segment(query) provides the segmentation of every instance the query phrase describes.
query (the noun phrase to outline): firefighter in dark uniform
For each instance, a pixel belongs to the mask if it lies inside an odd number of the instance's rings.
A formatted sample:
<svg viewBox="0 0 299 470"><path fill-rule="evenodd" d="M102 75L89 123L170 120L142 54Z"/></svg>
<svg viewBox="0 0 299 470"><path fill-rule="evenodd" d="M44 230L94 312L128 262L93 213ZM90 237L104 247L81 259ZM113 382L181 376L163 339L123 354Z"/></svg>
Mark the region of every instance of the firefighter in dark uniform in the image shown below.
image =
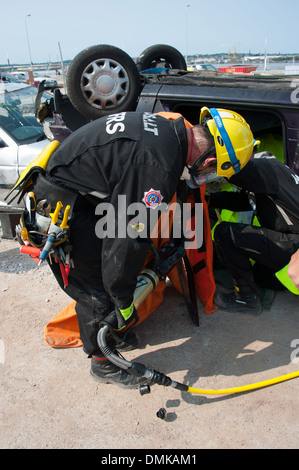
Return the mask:
<svg viewBox="0 0 299 470"><path fill-rule="evenodd" d="M91 374L100 381L132 388L144 381L115 366L104 357L97 344L97 333L103 319L119 332L136 318L136 310L133 304L133 296L137 278L151 249L147 220L141 220L147 231L145 236L128 236L126 230L132 217L127 210L130 204L141 203L145 206L147 214L158 209L162 203L169 204L178 188L184 169L188 169L190 186L197 187L212 179L218 178L216 164L215 132L203 123L187 129L183 117L173 120L155 114L136 112L125 112L101 118L82 127L65 139L51 157L47 165L45 177L51 184L78 194L69 223L70 233L71 255L74 267L70 271L66 293L75 300L81 338L85 352L91 356ZM215 115L211 120L218 126L220 121L230 143L241 162L241 167L246 163L253 151L254 141L249 125L235 113L214 109ZM59 266L53 263L51 267L59 283L63 285ZM100 209L104 203L108 204L107 227L103 225L103 214ZM103 238L100 233L113 226L115 232ZM135 347L135 337L131 333L130 346ZM230 165L227 152L227 165ZM110 224L111 216L114 224Z"/></svg>
<svg viewBox="0 0 299 470"><path fill-rule="evenodd" d="M81 128L71 135L55 152L47 167L47 179L57 185L79 192L70 225L70 239L74 269L70 270L69 285L65 289L66 293L76 300L76 309L84 350L91 355L91 373L104 381L112 380L123 386L135 386L140 379L120 370L103 357L97 345L97 334L100 324L103 319L114 324L115 329L119 331L133 320L136 311L132 302L138 274L142 269L151 247L147 221L140 220L147 231L146 236L133 238L125 234L132 215L127 214L127 206L138 201L147 207L147 212L158 209L162 203L169 204L178 187L181 175L185 166L188 153L188 140L183 118L171 121L159 116L146 113L128 113L124 112L97 120ZM116 236L102 238L100 233L101 215L96 214L96 206L101 207L108 202L114 208L113 221L108 220L107 225L113 226ZM137 346L136 336L132 333L127 339L132 347ZM52 265L55 277L62 282L58 267ZM197 149L194 141L192 154Z"/></svg>

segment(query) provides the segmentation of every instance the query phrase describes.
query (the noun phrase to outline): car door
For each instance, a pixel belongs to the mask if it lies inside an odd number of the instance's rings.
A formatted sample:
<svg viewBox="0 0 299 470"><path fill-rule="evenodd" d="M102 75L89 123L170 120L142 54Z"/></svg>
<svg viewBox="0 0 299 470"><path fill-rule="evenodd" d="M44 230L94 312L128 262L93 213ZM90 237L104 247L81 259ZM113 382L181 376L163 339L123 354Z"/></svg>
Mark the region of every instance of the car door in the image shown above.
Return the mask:
<svg viewBox="0 0 299 470"><path fill-rule="evenodd" d="M0 126L0 187L5 188L9 187L14 184L18 177L18 145Z"/></svg>

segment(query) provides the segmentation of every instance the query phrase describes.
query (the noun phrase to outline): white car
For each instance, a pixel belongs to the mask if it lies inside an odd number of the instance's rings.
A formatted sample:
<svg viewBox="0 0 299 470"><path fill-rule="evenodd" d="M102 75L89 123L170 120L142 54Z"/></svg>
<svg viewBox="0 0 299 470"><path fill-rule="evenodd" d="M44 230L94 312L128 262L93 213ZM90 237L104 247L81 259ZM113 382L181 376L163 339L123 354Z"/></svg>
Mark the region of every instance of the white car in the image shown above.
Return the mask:
<svg viewBox="0 0 299 470"><path fill-rule="evenodd" d="M5 189L13 186L21 173L28 165L43 149L49 142L44 132L43 126L36 121L34 110L35 99L37 94L37 88L24 83L8 83L0 81L0 189ZM43 94L43 100L51 98L52 95Z"/></svg>
<svg viewBox="0 0 299 470"><path fill-rule="evenodd" d="M197 70L214 71L219 72L219 69L214 66L215 65L209 64L197 64L199 63L195 64L195 69Z"/></svg>
<svg viewBox="0 0 299 470"><path fill-rule="evenodd" d="M45 81L45 86L48 87L48 88L57 86L58 84L57 80L56 80L53 78L52 77L39 75L38 72L34 72L33 77L34 75L34 85L38 85L41 81Z"/></svg>

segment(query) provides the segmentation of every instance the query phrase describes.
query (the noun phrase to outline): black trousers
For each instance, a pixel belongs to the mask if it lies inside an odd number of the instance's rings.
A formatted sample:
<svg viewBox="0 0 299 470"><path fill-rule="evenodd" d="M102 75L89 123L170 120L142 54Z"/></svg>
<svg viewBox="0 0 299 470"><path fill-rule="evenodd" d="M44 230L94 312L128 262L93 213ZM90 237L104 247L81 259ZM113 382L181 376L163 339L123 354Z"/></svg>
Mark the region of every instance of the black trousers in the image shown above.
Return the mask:
<svg viewBox="0 0 299 470"><path fill-rule="evenodd" d="M70 270L68 281L69 285L64 288L61 272L58 264L51 264L50 266L55 277L59 284L70 297L76 301L76 311L78 319L80 334L84 349L87 354L99 354L99 348L97 342L97 335L100 323L114 308L110 297L104 288L102 280L101 254L102 242L95 234L95 226L98 218L94 213L94 206L89 206L79 210L75 211L72 217L70 228L70 243L72 247L71 255L74 265Z"/></svg>
<svg viewBox="0 0 299 470"><path fill-rule="evenodd" d="M288 263L292 254L299 248L299 234L282 233L273 231L265 228L246 225L238 223L222 222L216 227L214 234L214 241L217 257L231 273L235 285L241 289L247 286L256 291L256 282L250 258L256 262L256 266L264 268L268 275L272 280L269 284L263 286L271 288L276 281L274 274Z"/></svg>

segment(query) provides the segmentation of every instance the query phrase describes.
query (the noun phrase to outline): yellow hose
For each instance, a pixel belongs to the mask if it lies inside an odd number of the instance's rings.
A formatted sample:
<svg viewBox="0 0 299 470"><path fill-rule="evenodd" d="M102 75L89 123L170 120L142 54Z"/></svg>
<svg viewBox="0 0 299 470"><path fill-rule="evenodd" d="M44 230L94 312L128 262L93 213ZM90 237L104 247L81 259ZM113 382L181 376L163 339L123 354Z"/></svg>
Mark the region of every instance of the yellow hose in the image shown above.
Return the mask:
<svg viewBox="0 0 299 470"><path fill-rule="evenodd" d="M234 388L214 390L197 389L189 386L187 392L191 393L203 395L220 395L233 394L240 393L265 387L289 380L294 378L299 377L299 371L291 373L271 379L252 384Z"/></svg>

